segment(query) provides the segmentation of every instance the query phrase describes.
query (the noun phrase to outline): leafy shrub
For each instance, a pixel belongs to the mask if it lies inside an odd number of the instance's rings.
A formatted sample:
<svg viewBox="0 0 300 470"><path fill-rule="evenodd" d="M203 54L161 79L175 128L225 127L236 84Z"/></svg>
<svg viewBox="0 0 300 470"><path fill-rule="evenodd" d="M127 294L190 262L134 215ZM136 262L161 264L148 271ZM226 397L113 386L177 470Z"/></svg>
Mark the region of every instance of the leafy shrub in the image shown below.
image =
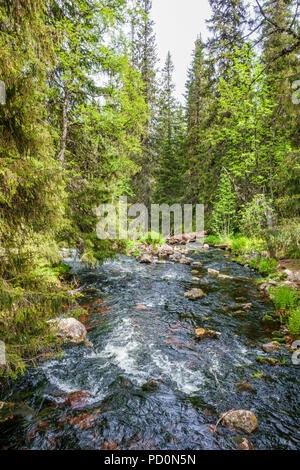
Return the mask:
<svg viewBox="0 0 300 470"><path fill-rule="evenodd" d="M222 242L222 241L219 236L213 235L208 235L205 240L205 243L212 244L221 244Z"/></svg>
<svg viewBox="0 0 300 470"><path fill-rule="evenodd" d="M249 241L246 237L238 236L231 241L231 248L234 254L235 253L245 253L248 245L248 241Z"/></svg>
<svg viewBox="0 0 300 470"><path fill-rule="evenodd" d="M163 245L165 242L165 240L163 239L161 234L154 232L148 232L146 235L139 240L142 243L146 243L153 246L158 245L156 244Z"/></svg>
<svg viewBox="0 0 300 470"><path fill-rule="evenodd" d="M290 332L293 337L297 337L300 336L300 307L298 307L290 312L289 318L288 321L288 327Z"/></svg>
<svg viewBox="0 0 300 470"><path fill-rule="evenodd" d="M288 221L283 225L270 229L265 232L269 252L278 258L286 256L292 258L300 258L300 224L298 219L294 219L293 221Z"/></svg>
<svg viewBox="0 0 300 470"><path fill-rule="evenodd" d="M272 273L276 268L278 263L276 259L268 258L262 258L259 263L258 266L258 270L261 274L265 274L266 275Z"/></svg>
<svg viewBox="0 0 300 470"><path fill-rule="evenodd" d="M272 290L271 293L273 297L273 301L277 310L286 310L290 308L294 308L298 303L299 302L297 292L296 290L291 288L287 286L282 286Z"/></svg>
<svg viewBox="0 0 300 470"><path fill-rule="evenodd" d="M257 194L251 201L245 205L242 215L241 220L240 227L243 232L250 235L256 234L260 234L267 226L269 221L273 216L273 209L271 208L271 204L266 198L264 194Z"/></svg>

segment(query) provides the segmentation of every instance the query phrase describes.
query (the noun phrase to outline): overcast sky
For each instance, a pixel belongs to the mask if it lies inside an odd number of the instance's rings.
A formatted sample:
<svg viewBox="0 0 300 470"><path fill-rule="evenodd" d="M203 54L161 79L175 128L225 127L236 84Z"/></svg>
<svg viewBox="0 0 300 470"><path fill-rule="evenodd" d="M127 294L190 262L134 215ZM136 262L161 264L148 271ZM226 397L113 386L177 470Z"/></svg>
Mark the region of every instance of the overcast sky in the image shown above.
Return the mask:
<svg viewBox="0 0 300 470"><path fill-rule="evenodd" d="M175 66L174 81L176 85L176 94L178 99L183 102L182 96L185 90L185 84L187 76L187 70L191 62L191 56L196 38L200 33L205 41L207 37L207 29L205 20L210 18L210 10L208 0L153 0L152 16L155 23L155 28L160 65L162 67L165 61L168 50L170 50L173 60Z"/></svg>

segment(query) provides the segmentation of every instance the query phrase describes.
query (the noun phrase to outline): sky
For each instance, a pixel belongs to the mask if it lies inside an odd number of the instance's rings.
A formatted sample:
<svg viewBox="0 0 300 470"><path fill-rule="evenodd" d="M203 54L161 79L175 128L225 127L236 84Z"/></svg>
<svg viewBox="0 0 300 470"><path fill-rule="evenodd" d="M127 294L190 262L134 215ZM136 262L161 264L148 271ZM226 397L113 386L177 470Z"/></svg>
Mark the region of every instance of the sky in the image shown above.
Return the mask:
<svg viewBox="0 0 300 470"><path fill-rule="evenodd" d="M174 78L174 82L176 86L176 96L183 104L183 94L185 91L185 84L187 77L187 71L190 64L195 41L198 35L201 33L202 39L206 41L208 32L205 21L211 16L208 0L152 0L153 4L152 13L152 17L155 23L155 28L157 44L157 50L160 61L161 68L164 64L168 50L170 50L175 67Z"/></svg>

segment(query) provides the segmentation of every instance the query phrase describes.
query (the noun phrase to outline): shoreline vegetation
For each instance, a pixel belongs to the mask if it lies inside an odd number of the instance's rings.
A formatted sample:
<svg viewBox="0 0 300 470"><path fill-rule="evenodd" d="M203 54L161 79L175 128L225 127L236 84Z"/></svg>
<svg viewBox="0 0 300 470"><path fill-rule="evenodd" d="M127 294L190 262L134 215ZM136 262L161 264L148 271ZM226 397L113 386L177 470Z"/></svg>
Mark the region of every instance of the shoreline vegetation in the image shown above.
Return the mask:
<svg viewBox="0 0 300 470"><path fill-rule="evenodd" d="M298 79L300 35L296 1L262 0L260 9L249 9L245 0L210 0L209 38L205 43L200 34L195 40L191 63L187 73L185 101L181 103L175 98L174 65L170 52L160 68L157 55L154 24L151 17L152 0L136 0L130 4L125 0L28 0L21 2L0 2L0 93L5 86L5 97L0 96L0 340L5 343L7 364L0 367L1 377L9 380L23 373L27 365L48 354L60 354L60 344L47 321L62 315L80 318L82 311L76 285L59 253L62 247L75 247L84 263L97 265L121 252L136 248L134 243L99 239L96 234L97 208L102 204L113 204L122 196L128 197L129 204L205 204L206 229L211 232L206 242L215 245L224 245L237 261L259 271L263 277L261 287L273 298L278 318L289 330L290 339L299 337L300 326L298 261L300 257L299 184L299 134L300 124ZM145 245L153 244L146 236ZM164 243L159 235L157 244ZM94 77L104 77L100 83Z"/></svg>

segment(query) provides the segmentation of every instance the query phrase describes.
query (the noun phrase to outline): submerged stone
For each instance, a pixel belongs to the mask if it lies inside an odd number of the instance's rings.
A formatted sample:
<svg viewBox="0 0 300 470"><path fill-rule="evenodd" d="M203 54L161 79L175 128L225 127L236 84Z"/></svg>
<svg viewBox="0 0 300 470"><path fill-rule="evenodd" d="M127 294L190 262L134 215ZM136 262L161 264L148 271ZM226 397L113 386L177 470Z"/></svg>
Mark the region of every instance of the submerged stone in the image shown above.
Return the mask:
<svg viewBox="0 0 300 470"><path fill-rule="evenodd" d="M221 333L217 332L213 330L208 330L203 328L199 328L195 330L195 338L199 340L202 340L210 338L217 339L220 337Z"/></svg>
<svg viewBox="0 0 300 470"><path fill-rule="evenodd" d="M203 290L198 288L194 288L184 294L184 298L185 297L191 300L197 300L202 298L206 296L206 294L202 291Z"/></svg>
<svg viewBox="0 0 300 470"><path fill-rule="evenodd" d="M238 382L236 389L237 393L242 393L244 392L251 393L255 394L256 392L255 388L251 385L245 382L240 382L239 384Z"/></svg>
<svg viewBox="0 0 300 470"><path fill-rule="evenodd" d="M276 341L272 341L272 342L267 343L263 345L262 344L262 349L267 353L271 353L281 348L280 343Z"/></svg>
<svg viewBox="0 0 300 470"><path fill-rule="evenodd" d="M225 413L221 416L222 420L222 425L227 427L236 428L240 429L250 434L255 431L258 427L258 423L257 419L255 415L252 411L246 410L230 410L229 412Z"/></svg>

